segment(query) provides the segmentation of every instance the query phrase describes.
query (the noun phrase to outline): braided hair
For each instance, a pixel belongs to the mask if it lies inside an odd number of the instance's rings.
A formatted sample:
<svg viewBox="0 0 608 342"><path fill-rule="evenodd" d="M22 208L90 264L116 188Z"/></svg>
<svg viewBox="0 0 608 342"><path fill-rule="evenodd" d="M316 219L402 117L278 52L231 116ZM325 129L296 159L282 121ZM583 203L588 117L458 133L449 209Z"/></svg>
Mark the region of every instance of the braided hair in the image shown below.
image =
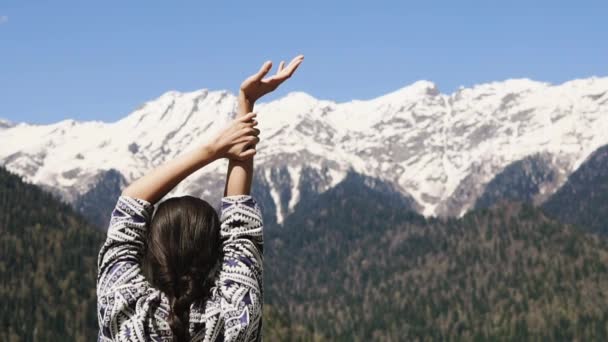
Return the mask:
<svg viewBox="0 0 608 342"><path fill-rule="evenodd" d="M205 301L209 296L221 255L220 240L220 223L217 213L210 204L199 198L191 196L184 196L170 198L160 203L151 222L147 238L147 247L143 263L144 273L153 286L160 290L169 298L170 310L168 321L176 341L188 341L190 337L189 330L189 317L191 304L197 300Z"/></svg>

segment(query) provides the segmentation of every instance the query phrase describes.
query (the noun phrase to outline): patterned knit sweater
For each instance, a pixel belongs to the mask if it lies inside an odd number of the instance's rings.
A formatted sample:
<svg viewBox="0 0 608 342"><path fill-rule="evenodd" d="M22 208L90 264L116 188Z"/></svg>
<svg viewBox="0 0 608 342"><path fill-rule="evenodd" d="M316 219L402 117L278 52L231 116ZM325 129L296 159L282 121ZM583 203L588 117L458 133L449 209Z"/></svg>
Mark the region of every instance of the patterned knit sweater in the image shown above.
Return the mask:
<svg viewBox="0 0 608 342"><path fill-rule="evenodd" d="M173 341L173 336L167 320L169 313L169 304L167 296L151 286L142 274L141 263L146 247L145 237L154 209L153 205L145 200L121 195L112 214L107 239L101 249L98 260L97 292L99 332L98 341ZM222 264L208 300L204 303L194 302L190 308L189 326L191 341L261 341L263 290L262 282L263 258L263 223L260 208L250 195L224 196L221 201L221 236L224 255Z"/></svg>

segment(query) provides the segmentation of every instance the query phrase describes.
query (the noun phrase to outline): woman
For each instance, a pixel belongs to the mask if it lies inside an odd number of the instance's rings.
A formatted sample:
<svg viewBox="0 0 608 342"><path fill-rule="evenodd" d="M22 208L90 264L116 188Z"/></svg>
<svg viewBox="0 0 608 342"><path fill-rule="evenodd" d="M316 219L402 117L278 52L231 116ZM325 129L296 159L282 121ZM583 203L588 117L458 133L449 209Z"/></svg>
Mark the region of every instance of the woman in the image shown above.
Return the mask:
<svg viewBox="0 0 608 342"><path fill-rule="evenodd" d="M256 100L275 89L293 74L303 60L303 56L297 56L286 68L282 61L276 75L263 79L273 64L267 61L258 72L243 82L240 90L237 117L218 135L208 143L192 150L160 166L124 189L113 211L106 241L99 254L97 283L99 334L99 341L261 341L261 321L263 298L262 274L263 226L260 208L250 194L255 146L259 142L256 115L251 112ZM190 196L169 198L158 205L156 213L153 206L182 180L195 171L220 158L230 158L220 217L206 201Z"/></svg>

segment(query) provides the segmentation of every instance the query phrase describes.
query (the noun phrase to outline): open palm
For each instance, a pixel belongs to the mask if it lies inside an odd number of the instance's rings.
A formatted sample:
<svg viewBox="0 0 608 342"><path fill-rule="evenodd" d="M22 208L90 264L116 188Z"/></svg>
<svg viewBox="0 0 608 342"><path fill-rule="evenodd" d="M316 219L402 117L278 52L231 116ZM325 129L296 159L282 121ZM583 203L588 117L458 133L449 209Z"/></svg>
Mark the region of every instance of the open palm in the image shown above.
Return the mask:
<svg viewBox="0 0 608 342"><path fill-rule="evenodd" d="M272 67L272 62L270 61L265 62L257 73L247 78L241 85L241 92L249 102L254 102L266 94L275 90L279 85L292 76L295 71L302 62L304 57L303 55L296 56L286 67L283 61L280 64L276 74L266 78L264 78L268 73Z"/></svg>

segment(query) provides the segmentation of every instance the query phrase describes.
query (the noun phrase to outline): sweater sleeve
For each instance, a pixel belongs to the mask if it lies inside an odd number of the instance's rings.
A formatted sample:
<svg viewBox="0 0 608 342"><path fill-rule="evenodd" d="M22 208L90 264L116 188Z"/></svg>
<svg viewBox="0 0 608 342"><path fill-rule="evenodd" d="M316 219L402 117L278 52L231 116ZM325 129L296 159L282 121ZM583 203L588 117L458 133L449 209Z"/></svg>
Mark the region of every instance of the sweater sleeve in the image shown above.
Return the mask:
<svg viewBox="0 0 608 342"><path fill-rule="evenodd" d="M123 195L119 197L112 214L106 240L101 249L98 258L98 270L97 287L99 332L100 340L145 340L143 323L147 314L147 308L146 295L151 288L141 270L141 262L145 249L146 231L152 216L154 208L152 204L144 200Z"/></svg>
<svg viewBox="0 0 608 342"><path fill-rule="evenodd" d="M263 293L263 223L261 211L256 201L250 195L224 196L221 201L221 235L223 254L222 264L209 302L206 308L205 313L207 324L205 340L214 340L219 337L227 341L244 341L257 340L261 337Z"/></svg>

